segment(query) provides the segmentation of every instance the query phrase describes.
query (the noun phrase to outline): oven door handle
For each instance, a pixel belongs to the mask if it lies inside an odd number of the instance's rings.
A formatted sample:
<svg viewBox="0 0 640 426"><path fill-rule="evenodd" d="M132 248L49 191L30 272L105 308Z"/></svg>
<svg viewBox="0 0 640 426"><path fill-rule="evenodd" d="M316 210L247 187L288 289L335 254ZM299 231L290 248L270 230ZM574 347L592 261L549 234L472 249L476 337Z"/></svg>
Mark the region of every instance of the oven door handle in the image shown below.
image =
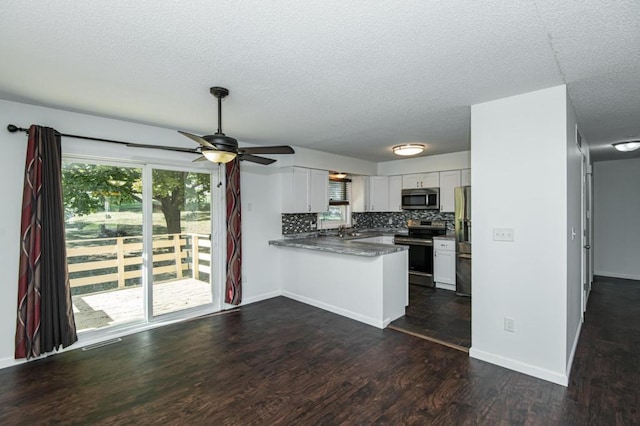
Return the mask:
<svg viewBox="0 0 640 426"><path fill-rule="evenodd" d="M396 238L394 241L395 244L406 245L430 246L433 246L433 241L427 240L408 239L402 238Z"/></svg>

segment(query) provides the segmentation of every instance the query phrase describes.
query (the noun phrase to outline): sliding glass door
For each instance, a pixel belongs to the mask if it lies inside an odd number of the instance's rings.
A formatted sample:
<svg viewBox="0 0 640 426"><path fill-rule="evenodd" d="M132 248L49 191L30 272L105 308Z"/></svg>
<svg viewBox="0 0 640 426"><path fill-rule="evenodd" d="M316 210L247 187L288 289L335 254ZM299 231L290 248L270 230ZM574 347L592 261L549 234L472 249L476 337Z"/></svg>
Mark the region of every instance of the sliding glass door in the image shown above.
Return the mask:
<svg viewBox="0 0 640 426"><path fill-rule="evenodd" d="M213 308L212 263L216 248L212 246L212 212L220 207L212 204L211 175L203 171L159 169L150 166L92 162L67 158L63 163L63 181L66 241L69 273L76 324L79 332L105 330L126 325L144 324L161 315L181 316L180 311Z"/></svg>
<svg viewBox="0 0 640 426"><path fill-rule="evenodd" d="M81 162L64 161L62 166L66 241L69 274L74 312L78 331L87 331L144 320L143 274L142 270L143 260L142 168Z"/></svg>
<svg viewBox="0 0 640 426"><path fill-rule="evenodd" d="M153 223L153 296L153 315L157 316L185 309L193 308L212 303L211 264L211 174L176 170L153 169L152 175Z"/></svg>

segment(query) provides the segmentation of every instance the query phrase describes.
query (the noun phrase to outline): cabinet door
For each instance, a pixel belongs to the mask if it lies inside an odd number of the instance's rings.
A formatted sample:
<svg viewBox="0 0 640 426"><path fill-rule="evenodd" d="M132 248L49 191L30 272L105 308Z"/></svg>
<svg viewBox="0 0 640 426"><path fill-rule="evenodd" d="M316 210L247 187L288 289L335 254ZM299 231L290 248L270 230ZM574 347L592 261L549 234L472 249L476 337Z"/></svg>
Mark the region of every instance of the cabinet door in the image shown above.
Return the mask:
<svg viewBox="0 0 640 426"><path fill-rule="evenodd" d="M421 187L426 188L436 188L440 186L440 177L438 172L433 172L431 173L425 173L421 175Z"/></svg>
<svg viewBox="0 0 640 426"><path fill-rule="evenodd" d="M389 211L393 212L397 212L402 211L401 205L402 199L401 200L402 180L402 176L389 176Z"/></svg>
<svg viewBox="0 0 640 426"><path fill-rule="evenodd" d="M394 245L394 236L382 236L380 237L381 241L380 243L383 244Z"/></svg>
<svg viewBox="0 0 640 426"><path fill-rule="evenodd" d="M328 211L328 171L312 169L309 170L309 192L308 199L309 201L308 212L323 212Z"/></svg>
<svg viewBox="0 0 640 426"><path fill-rule="evenodd" d="M471 170L469 169L464 169L462 170L461 171L461 186L470 186L471 184Z"/></svg>
<svg viewBox="0 0 640 426"><path fill-rule="evenodd" d="M440 212L455 212L454 189L460 185L461 175L459 170L453 170L455 171L440 172Z"/></svg>
<svg viewBox="0 0 640 426"><path fill-rule="evenodd" d="M292 182L292 190L290 194L283 194L283 196L289 196L293 198L289 204L291 206L290 213L299 213L308 212L308 206L309 208L308 199L309 177L309 169L294 167L289 177Z"/></svg>
<svg viewBox="0 0 640 426"><path fill-rule="evenodd" d="M383 237L375 236L377 237L372 237L360 238L353 241L361 242L374 243L378 244L382 244L382 240L380 239Z"/></svg>
<svg viewBox="0 0 640 426"><path fill-rule="evenodd" d="M351 195L350 204L353 212L365 212L367 205L367 176L352 176L351 189Z"/></svg>
<svg viewBox="0 0 640 426"><path fill-rule="evenodd" d="M383 212L389 210L389 180L387 176L369 176L369 211Z"/></svg>
<svg viewBox="0 0 640 426"><path fill-rule="evenodd" d="M455 285L455 251L436 250L434 253L434 280L436 283L453 284Z"/></svg>
<svg viewBox="0 0 640 426"><path fill-rule="evenodd" d="M422 182L421 181L421 175L417 174L410 174L406 175L402 175L402 189L408 189L419 188Z"/></svg>

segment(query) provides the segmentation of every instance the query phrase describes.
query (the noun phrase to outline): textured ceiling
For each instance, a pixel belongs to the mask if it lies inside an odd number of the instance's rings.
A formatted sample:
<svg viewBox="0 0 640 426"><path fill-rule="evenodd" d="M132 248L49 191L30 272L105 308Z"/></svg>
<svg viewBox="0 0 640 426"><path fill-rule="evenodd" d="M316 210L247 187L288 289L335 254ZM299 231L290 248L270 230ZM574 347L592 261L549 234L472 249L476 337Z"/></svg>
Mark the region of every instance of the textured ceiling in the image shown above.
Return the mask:
<svg viewBox="0 0 640 426"><path fill-rule="evenodd" d="M0 98L208 134L216 129L216 104L208 89L215 84L229 88L231 95L223 102L223 131L243 142L258 144L289 144L374 161L392 160L391 145L416 141L427 144L429 155L469 149L470 105L565 83L584 136L588 140L595 160L617 158L610 142L640 136L640 1L632 0L402 1L195 1L84 1L80 2L3 0L0 4ZM189 141L176 134L176 145L189 146Z"/></svg>

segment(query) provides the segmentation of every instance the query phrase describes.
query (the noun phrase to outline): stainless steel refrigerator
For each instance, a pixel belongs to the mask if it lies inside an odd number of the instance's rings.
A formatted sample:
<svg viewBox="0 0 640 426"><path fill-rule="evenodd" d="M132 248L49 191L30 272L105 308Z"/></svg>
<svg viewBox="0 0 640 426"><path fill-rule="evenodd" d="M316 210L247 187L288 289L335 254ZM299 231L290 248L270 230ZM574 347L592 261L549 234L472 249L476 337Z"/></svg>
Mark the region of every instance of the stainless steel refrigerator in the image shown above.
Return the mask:
<svg viewBox="0 0 640 426"><path fill-rule="evenodd" d="M455 223L456 245L456 294L464 296L471 296L471 186L455 187Z"/></svg>

